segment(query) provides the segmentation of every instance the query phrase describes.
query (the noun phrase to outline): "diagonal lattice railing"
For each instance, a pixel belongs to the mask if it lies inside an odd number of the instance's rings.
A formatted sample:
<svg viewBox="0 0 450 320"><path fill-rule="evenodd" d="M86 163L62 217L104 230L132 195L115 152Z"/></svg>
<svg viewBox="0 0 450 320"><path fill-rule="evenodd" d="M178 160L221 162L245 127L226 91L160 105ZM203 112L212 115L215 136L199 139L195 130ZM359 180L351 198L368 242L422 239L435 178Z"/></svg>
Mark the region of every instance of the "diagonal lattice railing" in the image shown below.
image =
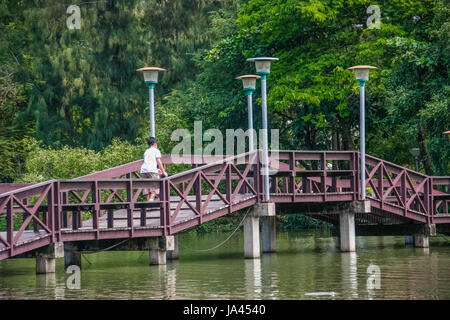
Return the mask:
<svg viewBox="0 0 450 320"><path fill-rule="evenodd" d="M140 179L139 171L142 161L138 161L71 180L52 180L0 194L0 225L5 227L0 232L0 260L58 241L69 241L169 235L263 201L264 187L262 183L259 150L249 153L228 157L212 157L199 161L207 164L161 179ZM359 153L354 151L271 151L271 161L270 195L273 202L340 202L360 199L359 174ZM372 206L386 212L422 223L450 223L448 186L450 182L450 177L430 177L374 157L366 156L366 186ZM159 199L151 203L146 202L143 190L150 187L160 188ZM163 156L164 163L171 163L171 157ZM195 163L193 156L187 163Z"/></svg>

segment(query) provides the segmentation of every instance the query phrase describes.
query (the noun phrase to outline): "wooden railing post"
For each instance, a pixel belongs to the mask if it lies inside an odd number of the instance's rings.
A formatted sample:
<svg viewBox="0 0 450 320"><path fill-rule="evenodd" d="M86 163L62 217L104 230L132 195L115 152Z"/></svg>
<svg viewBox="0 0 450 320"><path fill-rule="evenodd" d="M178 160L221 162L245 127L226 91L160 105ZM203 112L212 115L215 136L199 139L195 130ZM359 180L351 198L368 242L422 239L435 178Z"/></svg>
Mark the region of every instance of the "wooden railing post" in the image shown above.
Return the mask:
<svg viewBox="0 0 450 320"><path fill-rule="evenodd" d="M406 218L408 209L407 206L407 197L406 178L406 174L407 174L406 170L403 170L401 174L402 174L401 181L400 193L404 208L404 215Z"/></svg>
<svg viewBox="0 0 450 320"><path fill-rule="evenodd" d="M107 212L107 227L110 228L114 228L114 216L113 218L114 213L113 209L108 209Z"/></svg>
<svg viewBox="0 0 450 320"><path fill-rule="evenodd" d="M321 191L323 194L323 201L326 202L326 193L327 189L326 184L327 173L326 154L327 153L323 152L321 154L321 167L322 171L321 178Z"/></svg>
<svg viewBox="0 0 450 320"><path fill-rule="evenodd" d="M72 230L76 230L77 229L81 226L80 221L81 219L82 221L81 214L79 211L74 210L73 212L72 210Z"/></svg>
<svg viewBox="0 0 450 320"><path fill-rule="evenodd" d="M226 173L226 178L225 182L226 186L226 198L229 204L229 209L231 208L232 186L231 169L231 165L226 163L225 164L223 164L227 166Z"/></svg>
<svg viewBox="0 0 450 320"><path fill-rule="evenodd" d="M55 193L54 195L55 187L55 183L52 183L47 195L47 210L48 222L47 227L49 227L51 234L52 243L54 243L56 238L55 235L55 200Z"/></svg>
<svg viewBox="0 0 450 320"><path fill-rule="evenodd" d="M424 185L424 204L426 212L427 222L429 225L431 222L431 214L433 210L432 211L432 206L430 206L432 197L432 189L430 190L431 185L432 181L432 178L428 177L425 179L427 179L426 183Z"/></svg>
<svg viewBox="0 0 450 320"><path fill-rule="evenodd" d="M382 198L378 200L381 200L381 208L383 208L384 200L383 201L384 187L384 168L383 164L379 166L377 174L378 178L378 185L377 183L378 191L377 189L379 196Z"/></svg>
<svg viewBox="0 0 450 320"><path fill-rule="evenodd" d="M13 246L14 227L13 206L13 196L10 196L8 202L7 200L6 209L6 221L7 239L6 239L10 247L10 254L12 257L13 253L13 249L14 245Z"/></svg>
<svg viewBox="0 0 450 320"><path fill-rule="evenodd" d="M164 179L165 180L161 180L160 185L160 198L161 202L160 213L160 225L163 229L163 235L168 235L168 229L167 231L168 223L166 222L170 222L170 190L168 187L168 181ZM166 221L167 217L169 217L169 221Z"/></svg>
<svg viewBox="0 0 450 320"><path fill-rule="evenodd" d="M296 176L296 174L295 151L289 153L290 155L289 168L291 172L290 177L290 189L292 193L292 201L295 202L296 184L295 180Z"/></svg>
<svg viewBox="0 0 450 320"><path fill-rule="evenodd" d="M201 172L199 172L194 183L194 190L196 201L196 208L200 214L200 221L202 221L202 176Z"/></svg>
<svg viewBox="0 0 450 320"><path fill-rule="evenodd" d="M92 184L91 192L92 194L92 201L94 205L93 212L93 230L96 230L96 238L99 239L99 210L100 212L99 196L98 183L96 179Z"/></svg>
<svg viewBox="0 0 450 320"><path fill-rule="evenodd" d="M134 211L133 192L133 188L132 181L130 178L127 182L126 187L126 193L128 206L127 211L127 225L129 229L130 227L130 237L134 237Z"/></svg>

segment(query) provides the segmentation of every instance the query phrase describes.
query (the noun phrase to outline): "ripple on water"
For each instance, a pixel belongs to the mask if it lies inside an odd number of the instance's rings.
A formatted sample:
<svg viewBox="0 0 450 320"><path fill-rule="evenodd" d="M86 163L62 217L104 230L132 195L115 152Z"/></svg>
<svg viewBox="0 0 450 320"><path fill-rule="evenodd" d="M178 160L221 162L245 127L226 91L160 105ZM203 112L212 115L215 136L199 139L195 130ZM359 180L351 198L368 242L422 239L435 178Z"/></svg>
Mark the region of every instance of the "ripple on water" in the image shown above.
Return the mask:
<svg viewBox="0 0 450 320"><path fill-rule="evenodd" d="M148 266L148 255L141 252L104 252L87 256L90 263L83 259L81 290L70 290L66 288L63 262L58 259L56 275L35 276L35 263L33 259L13 259L0 262L0 299L251 299L450 299L450 246L433 246L427 250L404 247L404 237L357 237L357 253L341 254L337 248L337 238L309 231L308 233L279 233L277 239L277 254L263 254L261 259L251 260L243 258L243 234L237 234L223 246L214 251L204 252L194 252L190 249L212 247L224 240L229 234L215 234L198 237L194 234L180 235L180 259L165 266ZM370 265L377 265L380 269L380 289L369 289L367 282L369 275L367 270ZM335 295L319 294L331 292Z"/></svg>

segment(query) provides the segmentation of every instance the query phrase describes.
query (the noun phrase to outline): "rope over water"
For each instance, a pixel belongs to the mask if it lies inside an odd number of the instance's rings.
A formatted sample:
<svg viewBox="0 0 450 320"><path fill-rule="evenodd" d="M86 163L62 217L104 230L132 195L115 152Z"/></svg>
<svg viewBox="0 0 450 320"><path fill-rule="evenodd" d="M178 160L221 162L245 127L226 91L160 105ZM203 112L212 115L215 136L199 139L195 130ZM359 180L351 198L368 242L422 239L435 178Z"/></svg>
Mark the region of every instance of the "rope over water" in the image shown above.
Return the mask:
<svg viewBox="0 0 450 320"><path fill-rule="evenodd" d="M211 248L205 249L193 249L186 247L185 248L185 249L196 252L206 252L214 250L218 248L227 242L234 234L239 228L242 224L247 216L251 208L249 208L241 221L232 233L223 241L217 245Z"/></svg>

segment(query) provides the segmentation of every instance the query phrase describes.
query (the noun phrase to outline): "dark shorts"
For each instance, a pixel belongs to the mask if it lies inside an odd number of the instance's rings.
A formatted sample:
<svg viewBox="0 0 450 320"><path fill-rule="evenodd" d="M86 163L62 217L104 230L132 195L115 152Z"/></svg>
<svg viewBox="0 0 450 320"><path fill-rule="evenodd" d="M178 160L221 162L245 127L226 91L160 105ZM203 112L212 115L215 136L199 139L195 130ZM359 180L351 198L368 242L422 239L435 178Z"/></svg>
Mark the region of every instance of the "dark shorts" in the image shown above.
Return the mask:
<svg viewBox="0 0 450 320"><path fill-rule="evenodd" d="M157 193L158 194L160 190L159 189L159 183L158 185L154 184L153 186L149 186L149 188L145 188L143 191L143 194ZM157 173L142 173L142 178L147 179L159 179L160 177L161 176Z"/></svg>

